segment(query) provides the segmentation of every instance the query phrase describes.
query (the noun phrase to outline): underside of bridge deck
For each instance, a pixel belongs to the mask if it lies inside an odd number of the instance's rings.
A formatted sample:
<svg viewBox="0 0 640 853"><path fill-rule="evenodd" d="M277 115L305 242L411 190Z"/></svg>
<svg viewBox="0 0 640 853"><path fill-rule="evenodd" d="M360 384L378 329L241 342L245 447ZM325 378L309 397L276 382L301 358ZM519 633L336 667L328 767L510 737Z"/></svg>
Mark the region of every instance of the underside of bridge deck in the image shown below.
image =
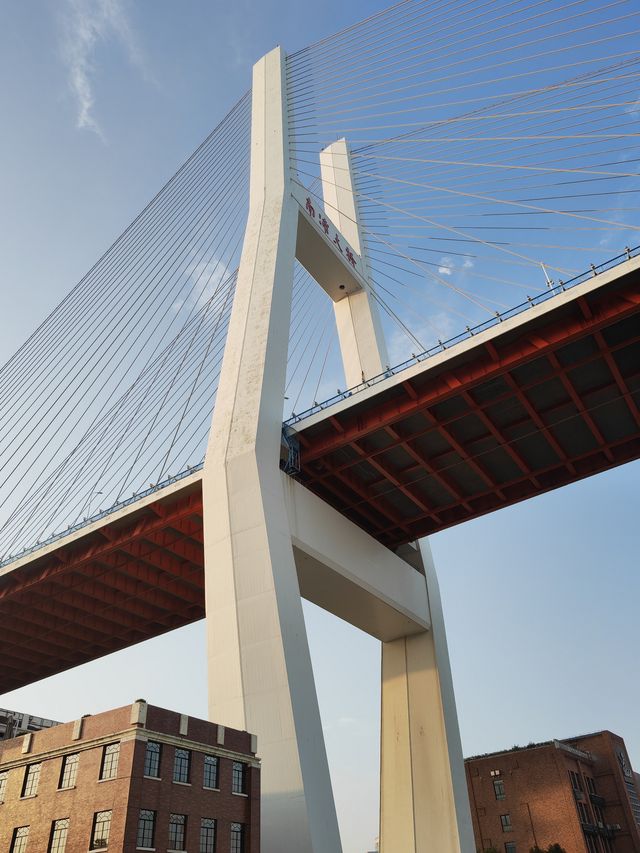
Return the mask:
<svg viewBox="0 0 640 853"><path fill-rule="evenodd" d="M640 453L640 274L637 270L567 301L520 325L477 341L431 367L398 375L373 394L355 395L348 404L297 425L301 451L301 482L390 548L637 458Z"/></svg>
<svg viewBox="0 0 640 853"><path fill-rule="evenodd" d="M204 616L201 486L199 482L133 511L67 543L62 540L60 546L0 575L0 692L8 691L200 619Z"/></svg>

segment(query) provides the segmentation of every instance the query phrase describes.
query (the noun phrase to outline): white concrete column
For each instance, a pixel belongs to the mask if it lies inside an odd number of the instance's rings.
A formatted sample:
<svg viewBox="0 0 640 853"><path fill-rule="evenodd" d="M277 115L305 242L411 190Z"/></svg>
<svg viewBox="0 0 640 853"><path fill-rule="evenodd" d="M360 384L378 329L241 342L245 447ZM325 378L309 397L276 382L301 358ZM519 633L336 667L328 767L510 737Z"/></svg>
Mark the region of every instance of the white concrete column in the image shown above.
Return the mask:
<svg viewBox="0 0 640 853"><path fill-rule="evenodd" d="M210 719L222 724L256 733L262 765L262 853L335 853L341 849L307 640L279 463L279 457L298 211L290 196L286 104L283 54L276 48L254 67L250 209L203 478L204 549L210 708Z"/></svg>
<svg viewBox="0 0 640 853"><path fill-rule="evenodd" d="M431 630L382 644L381 792L380 853L474 853L475 849L457 718L439 590L429 547L425 540L421 545L430 610Z"/></svg>
<svg viewBox="0 0 640 853"><path fill-rule="evenodd" d="M364 290L333 303L347 386L352 387L381 373L389 363L377 305L369 290ZM361 236L358 204L354 189L350 152L344 137L331 144L320 153L321 172L324 204L326 215L340 231L351 246L362 258L365 278L370 281L369 268Z"/></svg>

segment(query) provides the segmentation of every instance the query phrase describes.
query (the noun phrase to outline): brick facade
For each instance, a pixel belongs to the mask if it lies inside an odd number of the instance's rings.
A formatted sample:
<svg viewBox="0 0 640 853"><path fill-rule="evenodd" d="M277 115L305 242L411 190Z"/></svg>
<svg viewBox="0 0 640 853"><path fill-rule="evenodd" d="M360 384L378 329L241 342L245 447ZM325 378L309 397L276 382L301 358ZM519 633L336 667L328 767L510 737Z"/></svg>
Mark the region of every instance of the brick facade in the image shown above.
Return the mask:
<svg viewBox="0 0 640 853"><path fill-rule="evenodd" d="M145 848L163 852L177 848L193 853L200 853L201 819L215 819L216 853L230 851L231 824L242 824L244 839L243 853L259 853L260 768L255 755L255 739L249 734L138 702L130 705L0 743L0 780L5 777L4 792L0 798L0 852L11 852L15 828L29 826L26 853L47 853L50 847L54 820L68 821L65 853L86 853L92 849L105 849L104 841L94 841L94 821L97 813L111 812L107 848L112 853L132 853L140 849L137 840L140 809L155 813L153 845ZM169 822L171 814L186 816L184 845L177 847L169 845ZM188 750L189 761L188 782L173 781L176 749ZM157 776L144 776L148 741L159 744L159 767ZM216 788L203 786L205 755L217 757L218 778ZM40 764L37 789L32 796L23 796L28 766ZM65 759L74 766L78 755L74 785L61 788ZM112 764L112 778L101 778L106 772L105 748L113 746L107 753L117 752L117 768ZM238 779L244 777L244 792L232 792L232 768L236 762Z"/></svg>
<svg viewBox="0 0 640 853"><path fill-rule="evenodd" d="M569 853L640 853L640 804L633 774L623 740L609 731L466 759L465 765L477 850L482 851L494 848L501 853L528 853L535 844L545 850L551 843L558 843Z"/></svg>

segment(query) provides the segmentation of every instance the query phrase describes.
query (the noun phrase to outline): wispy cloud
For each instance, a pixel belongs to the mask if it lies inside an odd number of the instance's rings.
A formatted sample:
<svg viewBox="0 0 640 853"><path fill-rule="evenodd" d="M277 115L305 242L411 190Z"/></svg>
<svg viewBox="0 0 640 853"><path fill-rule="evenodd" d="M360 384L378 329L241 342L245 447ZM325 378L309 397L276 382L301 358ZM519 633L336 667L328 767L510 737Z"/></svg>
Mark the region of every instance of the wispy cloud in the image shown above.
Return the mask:
<svg viewBox="0 0 640 853"><path fill-rule="evenodd" d="M442 256L439 261L438 274L446 276L452 276L453 266L452 259L447 256Z"/></svg>
<svg viewBox="0 0 640 853"><path fill-rule="evenodd" d="M69 85L76 102L77 109L76 126L80 129L90 130L104 139L104 134L95 116L94 78L96 73L95 54L100 44L112 40L123 48L131 64L148 76L143 55L131 26L124 0L65 0L62 16L63 31L61 48L62 58L67 68Z"/></svg>

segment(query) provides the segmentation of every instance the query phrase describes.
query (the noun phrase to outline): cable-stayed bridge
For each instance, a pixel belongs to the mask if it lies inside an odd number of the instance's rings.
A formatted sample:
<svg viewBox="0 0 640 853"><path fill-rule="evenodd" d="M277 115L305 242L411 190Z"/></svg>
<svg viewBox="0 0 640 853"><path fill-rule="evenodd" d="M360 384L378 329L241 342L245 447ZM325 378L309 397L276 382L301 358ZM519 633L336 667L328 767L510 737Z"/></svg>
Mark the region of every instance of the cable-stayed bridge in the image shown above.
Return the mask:
<svg viewBox="0 0 640 853"><path fill-rule="evenodd" d="M2 501L0 682L7 691L208 615L211 712L217 721L257 731L264 760L264 850L288 850L285 839L295 826L300 850L340 849L298 596L305 596L379 638L383 644L382 846L387 850L468 850L470 828L461 791L459 746L433 567L420 537L636 458L640 447L638 188L638 13L629 2L544 2L495 4L405 2L287 57L277 50L256 65L252 88L0 372L0 483ZM411 741L419 729L425 748Z"/></svg>

